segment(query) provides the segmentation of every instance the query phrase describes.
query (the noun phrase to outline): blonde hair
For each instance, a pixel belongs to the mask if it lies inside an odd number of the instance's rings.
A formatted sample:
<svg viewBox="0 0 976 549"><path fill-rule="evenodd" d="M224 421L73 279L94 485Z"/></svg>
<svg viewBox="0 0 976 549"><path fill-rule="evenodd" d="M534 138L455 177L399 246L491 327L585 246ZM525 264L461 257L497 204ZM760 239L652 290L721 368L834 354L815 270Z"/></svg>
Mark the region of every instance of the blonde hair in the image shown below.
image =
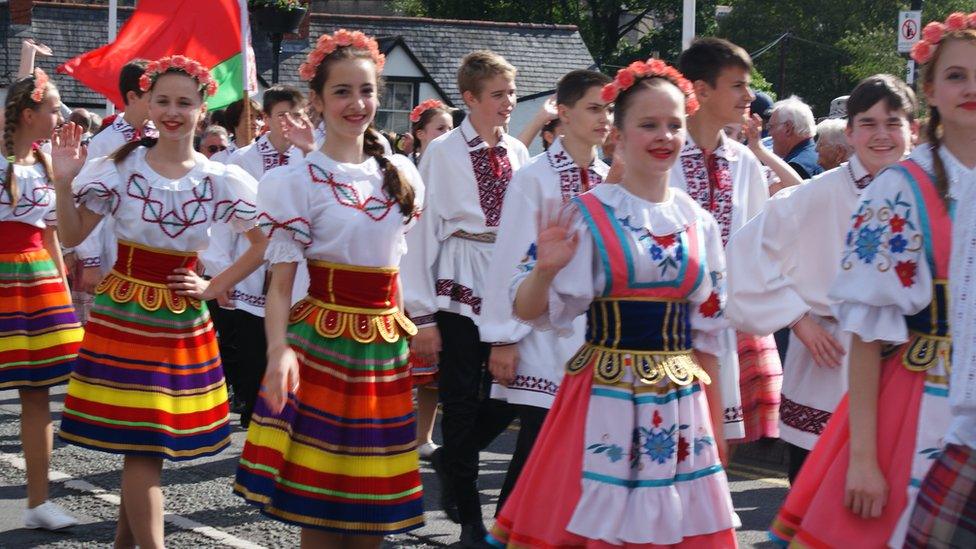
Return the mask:
<svg viewBox="0 0 976 549"><path fill-rule="evenodd" d="M514 79L517 72L516 68L507 61L504 57L489 50L478 50L468 54L463 58L457 73L457 83L459 90L462 94L469 91L477 96L482 90L485 81L498 75L504 75Z"/></svg>

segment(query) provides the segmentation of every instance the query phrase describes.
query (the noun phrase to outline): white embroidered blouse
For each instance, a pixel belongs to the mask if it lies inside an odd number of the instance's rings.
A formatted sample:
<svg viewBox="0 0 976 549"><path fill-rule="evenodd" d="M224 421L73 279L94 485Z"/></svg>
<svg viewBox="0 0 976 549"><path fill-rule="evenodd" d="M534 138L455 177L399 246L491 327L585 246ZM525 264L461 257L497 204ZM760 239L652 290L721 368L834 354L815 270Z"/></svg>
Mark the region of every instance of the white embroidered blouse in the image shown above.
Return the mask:
<svg viewBox="0 0 976 549"><path fill-rule="evenodd" d="M272 170L265 175L260 184L258 200L260 225L271 237L265 258L271 263L299 262L304 258L365 267L396 267L407 249L405 235L413 225L415 218L405 221L395 200L382 190L383 173L377 161L371 157L361 164L339 163L318 151L313 151L300 160ZM424 198L424 185L415 167L405 156L395 155L388 158L414 189L416 212L420 211Z"/></svg>
<svg viewBox="0 0 976 549"><path fill-rule="evenodd" d="M6 190L0 190L0 221L25 223L40 228L56 225L56 200L54 187L45 173L43 165L36 163L30 166L14 164L12 168L16 178L19 195L16 205L12 203L10 193ZM0 158L0 181L5 180L7 172L12 166L5 158Z"/></svg>
<svg viewBox="0 0 976 549"><path fill-rule="evenodd" d="M118 239L156 248L184 252L197 252L208 248L210 227L216 223L229 223L235 231L242 232L255 227L255 201L257 182L239 167L220 164L198 155L196 165L182 178L170 179L157 174L145 160L146 147L137 147L121 164L105 158L87 163L72 183L72 188L79 204L98 214L114 218L114 232Z"/></svg>

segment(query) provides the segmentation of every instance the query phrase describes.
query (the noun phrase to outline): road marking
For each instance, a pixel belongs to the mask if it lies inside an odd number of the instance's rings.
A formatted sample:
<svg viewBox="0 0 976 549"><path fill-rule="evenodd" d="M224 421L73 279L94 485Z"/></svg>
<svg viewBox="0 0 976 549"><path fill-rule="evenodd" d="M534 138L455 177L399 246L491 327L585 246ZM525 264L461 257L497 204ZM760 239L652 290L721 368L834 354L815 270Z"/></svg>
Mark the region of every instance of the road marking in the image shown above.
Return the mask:
<svg viewBox="0 0 976 549"><path fill-rule="evenodd" d="M240 549L265 549L265 547L247 540L242 539L223 531L177 514L167 513L163 516L165 521L183 530L191 531L206 537L228 547ZM51 470L49 474L49 480L57 482L63 482L66 487L78 491L84 492L100 500L116 506L122 504L119 496L84 480L76 479L70 475L59 471ZM26 462L19 454L0 453L0 461L22 471L26 471Z"/></svg>
<svg viewBox="0 0 976 549"><path fill-rule="evenodd" d="M728 473L747 478L747 479L760 481L777 486L789 488L790 486L789 481L781 477L782 473L777 471L737 463L727 468Z"/></svg>

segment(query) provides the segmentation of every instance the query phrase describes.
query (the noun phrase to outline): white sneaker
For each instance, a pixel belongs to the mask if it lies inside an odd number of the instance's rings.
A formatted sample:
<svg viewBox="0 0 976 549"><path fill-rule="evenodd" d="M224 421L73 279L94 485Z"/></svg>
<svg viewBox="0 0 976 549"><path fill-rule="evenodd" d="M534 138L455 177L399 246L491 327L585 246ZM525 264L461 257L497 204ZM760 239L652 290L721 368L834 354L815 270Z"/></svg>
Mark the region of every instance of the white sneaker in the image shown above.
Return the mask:
<svg viewBox="0 0 976 549"><path fill-rule="evenodd" d="M24 514L24 528L33 529L58 530L78 524L78 520L69 515L58 505L50 501L47 501L42 504L34 508L27 509Z"/></svg>
<svg viewBox="0 0 976 549"><path fill-rule="evenodd" d="M432 442L429 442L418 446L417 450L421 459L425 460L429 460L434 451L440 446Z"/></svg>

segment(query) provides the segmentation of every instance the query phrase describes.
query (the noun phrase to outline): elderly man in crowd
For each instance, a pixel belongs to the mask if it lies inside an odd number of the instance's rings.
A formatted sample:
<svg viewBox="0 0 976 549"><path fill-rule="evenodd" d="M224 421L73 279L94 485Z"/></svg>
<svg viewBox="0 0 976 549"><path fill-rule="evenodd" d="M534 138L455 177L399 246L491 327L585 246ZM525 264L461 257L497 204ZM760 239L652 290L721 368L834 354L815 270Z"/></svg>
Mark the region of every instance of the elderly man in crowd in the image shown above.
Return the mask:
<svg viewBox="0 0 976 549"><path fill-rule="evenodd" d="M823 168L817 162L817 154L814 138L816 134L816 124L811 108L795 95L773 104L768 130L773 142L773 152L782 158L804 179L808 179L822 172Z"/></svg>
<svg viewBox="0 0 976 549"><path fill-rule="evenodd" d="M817 137L816 141L817 163L823 170L828 171L847 161L853 152L853 149L848 142L845 134L846 124L845 119L830 118L820 121L816 128Z"/></svg>

